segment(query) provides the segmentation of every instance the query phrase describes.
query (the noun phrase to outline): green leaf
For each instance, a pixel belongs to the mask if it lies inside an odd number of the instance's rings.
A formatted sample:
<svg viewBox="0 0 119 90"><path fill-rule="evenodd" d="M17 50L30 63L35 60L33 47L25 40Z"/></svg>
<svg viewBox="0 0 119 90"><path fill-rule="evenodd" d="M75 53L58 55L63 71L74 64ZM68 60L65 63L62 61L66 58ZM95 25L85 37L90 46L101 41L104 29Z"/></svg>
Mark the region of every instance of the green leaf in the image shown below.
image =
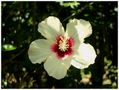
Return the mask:
<svg viewBox="0 0 119 90"><path fill-rule="evenodd" d="M9 51L17 49L16 48L16 46L14 46L11 44L4 44L3 47L4 52L5 51Z"/></svg>

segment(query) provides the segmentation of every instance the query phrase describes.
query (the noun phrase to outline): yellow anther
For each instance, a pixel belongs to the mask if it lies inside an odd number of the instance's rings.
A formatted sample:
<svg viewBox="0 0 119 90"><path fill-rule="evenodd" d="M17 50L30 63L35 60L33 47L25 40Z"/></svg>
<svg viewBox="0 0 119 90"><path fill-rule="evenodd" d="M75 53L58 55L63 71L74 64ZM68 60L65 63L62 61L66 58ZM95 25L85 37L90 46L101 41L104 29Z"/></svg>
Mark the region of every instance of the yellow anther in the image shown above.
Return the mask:
<svg viewBox="0 0 119 90"><path fill-rule="evenodd" d="M62 37L61 35L60 38L59 45L58 45L60 50L64 52L65 51L69 48L69 46L67 42L67 39Z"/></svg>

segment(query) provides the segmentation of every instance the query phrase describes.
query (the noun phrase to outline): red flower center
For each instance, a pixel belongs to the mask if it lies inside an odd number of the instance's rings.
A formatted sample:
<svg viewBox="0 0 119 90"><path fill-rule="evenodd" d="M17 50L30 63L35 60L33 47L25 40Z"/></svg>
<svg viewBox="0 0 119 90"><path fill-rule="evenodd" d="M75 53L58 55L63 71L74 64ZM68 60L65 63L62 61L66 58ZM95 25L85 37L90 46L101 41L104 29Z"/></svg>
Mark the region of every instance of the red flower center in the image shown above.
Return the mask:
<svg viewBox="0 0 119 90"><path fill-rule="evenodd" d="M54 44L53 44L51 48L53 52L55 52L58 58L63 58L63 57L71 55L73 52L72 47L74 44L74 40L71 38L67 38L62 36L58 36L57 38L56 36L56 40Z"/></svg>

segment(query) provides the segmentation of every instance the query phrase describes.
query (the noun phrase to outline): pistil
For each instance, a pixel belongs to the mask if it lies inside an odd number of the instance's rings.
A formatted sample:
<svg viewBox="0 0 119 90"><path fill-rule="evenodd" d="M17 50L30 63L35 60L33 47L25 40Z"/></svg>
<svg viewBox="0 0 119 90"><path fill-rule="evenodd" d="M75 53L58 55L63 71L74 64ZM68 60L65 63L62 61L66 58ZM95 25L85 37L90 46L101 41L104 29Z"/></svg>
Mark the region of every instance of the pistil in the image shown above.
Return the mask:
<svg viewBox="0 0 119 90"><path fill-rule="evenodd" d="M65 58L63 57L68 56L72 54L73 53L73 49L72 48L74 44L74 42L73 38L62 36L58 36L57 38L56 36L56 41L55 42L51 47L52 51L56 53L57 57L61 59L59 60L63 60L60 58Z"/></svg>
<svg viewBox="0 0 119 90"><path fill-rule="evenodd" d="M64 39L61 35L60 38L59 45L58 45L60 50L64 52L69 48L68 41L66 37Z"/></svg>

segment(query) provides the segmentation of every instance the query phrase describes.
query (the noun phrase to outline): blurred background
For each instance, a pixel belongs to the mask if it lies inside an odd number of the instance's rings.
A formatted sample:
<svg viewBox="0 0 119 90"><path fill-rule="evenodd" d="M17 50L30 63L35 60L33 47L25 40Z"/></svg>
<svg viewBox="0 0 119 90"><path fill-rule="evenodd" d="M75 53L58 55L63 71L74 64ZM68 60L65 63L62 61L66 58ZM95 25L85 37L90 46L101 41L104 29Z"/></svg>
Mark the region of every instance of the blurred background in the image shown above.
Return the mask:
<svg viewBox="0 0 119 90"><path fill-rule="evenodd" d="M9 2L2 1L1 4L1 13L2 17L1 26L2 41L1 39L2 45L2 49L1 72L1 88L118 88L118 78L117 71L118 73L117 44L117 35L118 31L117 24L117 20L118 6L116 1L114 2L89 2L87 1L83 2L79 1L79 2L74 1L74 2L69 1L65 2L30 2L21 2L23 1L17 2L11 2L13 1ZM66 77L60 80L57 80L49 76L44 69L43 64L32 64L28 57L28 51L30 43L35 40L40 38L44 38L38 31L38 23L48 17L49 16L55 16L59 18L64 27L65 27L69 20L74 18L87 20L91 23L93 30L93 32L91 36L85 39L85 43L90 43L95 48L97 55L97 57L95 61L95 64L88 66L90 67L85 69L79 70L72 66L69 69Z"/></svg>

